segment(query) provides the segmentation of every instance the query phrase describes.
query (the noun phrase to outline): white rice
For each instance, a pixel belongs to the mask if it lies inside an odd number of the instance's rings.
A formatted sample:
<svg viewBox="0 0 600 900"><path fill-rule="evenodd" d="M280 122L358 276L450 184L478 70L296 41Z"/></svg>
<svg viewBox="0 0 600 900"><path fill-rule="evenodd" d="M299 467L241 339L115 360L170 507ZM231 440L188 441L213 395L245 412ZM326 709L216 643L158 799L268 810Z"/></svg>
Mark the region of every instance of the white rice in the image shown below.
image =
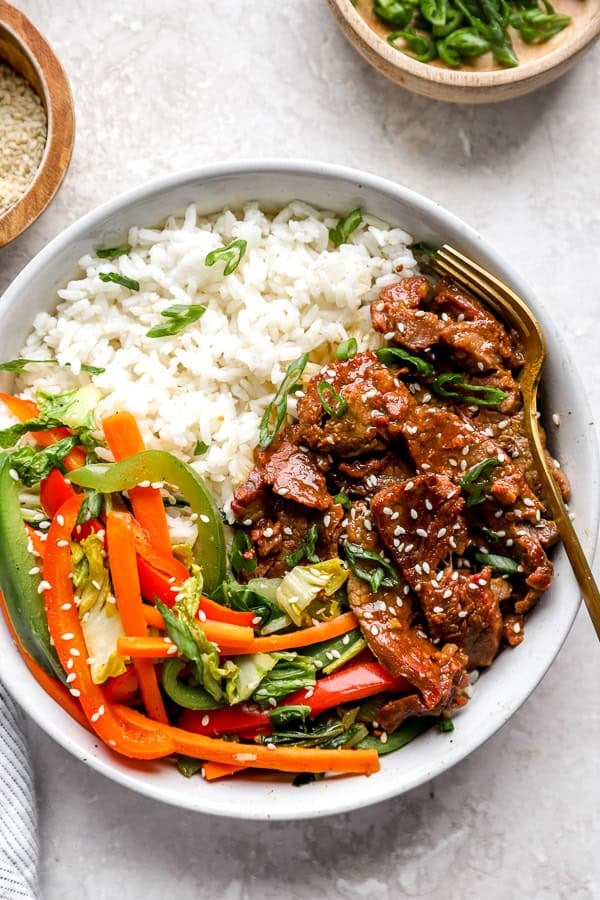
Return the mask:
<svg viewBox="0 0 600 900"><path fill-rule="evenodd" d="M167 449L187 459L209 482L219 503L227 508L233 489L250 471L260 419L291 361L307 351L312 355L305 376L315 374L318 364L332 356L338 343L355 336L360 349L377 346L380 340L371 330L369 305L384 285L416 272L416 263L408 246L413 239L400 228L391 228L368 214L346 244L334 249L327 238L329 230L339 217L295 201L271 217L255 203L206 217L200 217L192 204L181 217L170 217L161 229L131 228L128 240L131 252L112 260L89 255L80 259L81 275L57 293L59 302L54 315L38 314L20 355L27 358L56 358L61 366L36 366L17 378L17 390L32 398L38 388L59 392L92 380L103 394L97 409L97 419L126 408L137 417L148 447ZM202 318L173 337L149 338L145 334L152 326L168 321L159 313L174 304L202 304L208 309ZM225 277L222 263L205 266L207 253L236 239L247 240L247 250L237 270ZM116 272L140 282L139 293L99 279L99 273ZM82 363L106 369L93 377L79 371ZM193 456L198 440L210 446L204 456Z"/></svg>

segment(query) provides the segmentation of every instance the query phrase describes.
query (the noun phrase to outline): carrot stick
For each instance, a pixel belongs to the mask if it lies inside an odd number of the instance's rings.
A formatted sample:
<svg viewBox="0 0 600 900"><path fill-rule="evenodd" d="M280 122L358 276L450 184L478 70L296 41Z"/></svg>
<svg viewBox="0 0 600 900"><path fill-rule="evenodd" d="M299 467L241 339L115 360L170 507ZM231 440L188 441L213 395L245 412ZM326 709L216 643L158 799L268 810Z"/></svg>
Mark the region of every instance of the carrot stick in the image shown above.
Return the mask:
<svg viewBox="0 0 600 900"><path fill-rule="evenodd" d="M240 626L214 620L206 620L199 623L208 640L219 645L226 645L233 655L243 652L255 652L246 650L253 644L253 629L247 626ZM146 624L164 631L165 627L162 617L157 610L144 604L143 609ZM126 655L137 655L137 649L144 651L144 642L139 641L131 645L131 650ZM161 655L170 655L166 652Z"/></svg>
<svg viewBox="0 0 600 900"><path fill-rule="evenodd" d="M243 770L246 766L234 766L227 764L211 762L204 762L201 772L204 779L209 782L232 775Z"/></svg>
<svg viewBox="0 0 600 900"><path fill-rule="evenodd" d="M143 637L147 635L147 631L137 571L135 541L133 530L130 523L131 515L110 510L106 517L106 531L110 571L120 616L125 630L128 635ZM160 691L153 663L146 659L133 659L138 677L141 696L149 716L167 724L168 719Z"/></svg>
<svg viewBox="0 0 600 900"><path fill-rule="evenodd" d="M178 653L176 645L167 638L159 637L148 637L122 636L117 639L117 651L120 656L129 657L133 660L156 659L167 658Z"/></svg>
<svg viewBox="0 0 600 900"><path fill-rule="evenodd" d="M45 551L46 542L40 538L40 533L30 526L29 524L25 523L25 528L30 542L31 540L31 548L34 555L43 559Z"/></svg>
<svg viewBox="0 0 600 900"><path fill-rule="evenodd" d="M260 768L292 773L307 772L319 773L328 772L370 774L379 770L379 760L376 750L338 749L334 750L291 747L279 745L273 749L266 745L242 743L204 736L185 731L175 726L156 723L126 706L115 705L112 710L126 723L143 731L145 729L156 735L173 742L177 752L210 762L254 768Z"/></svg>
<svg viewBox="0 0 600 900"><path fill-rule="evenodd" d="M291 633L279 635L272 635L254 638L244 649L244 653L271 652L303 647L341 636L357 627L358 623L353 613L348 612L329 620ZM220 646L222 655L227 655L231 648L224 639Z"/></svg>
<svg viewBox="0 0 600 900"><path fill-rule="evenodd" d="M0 591L0 606L12 637L29 670L35 679L51 698L56 702L73 718L86 729L91 730L88 722L77 699L72 696L64 685L42 668L36 660L32 657L21 643L14 628L6 607L2 593Z"/></svg>
<svg viewBox="0 0 600 900"><path fill-rule="evenodd" d="M170 556L172 552L164 505L158 488L137 486L128 492L136 518L149 533L151 542L163 555ZM136 420L130 413L123 411L103 419L102 424L105 436L110 449L117 461L124 459L144 450L145 446Z"/></svg>
<svg viewBox="0 0 600 900"><path fill-rule="evenodd" d="M43 573L47 586L44 592L49 630L62 666L68 674L71 695L78 698L91 727L107 746L128 757L139 759L158 759L175 753L175 743L172 738L156 730L131 726L115 713L102 687L93 682L87 658L87 650L76 605L71 577L71 561L70 540L84 496L79 493L65 502L50 526Z"/></svg>

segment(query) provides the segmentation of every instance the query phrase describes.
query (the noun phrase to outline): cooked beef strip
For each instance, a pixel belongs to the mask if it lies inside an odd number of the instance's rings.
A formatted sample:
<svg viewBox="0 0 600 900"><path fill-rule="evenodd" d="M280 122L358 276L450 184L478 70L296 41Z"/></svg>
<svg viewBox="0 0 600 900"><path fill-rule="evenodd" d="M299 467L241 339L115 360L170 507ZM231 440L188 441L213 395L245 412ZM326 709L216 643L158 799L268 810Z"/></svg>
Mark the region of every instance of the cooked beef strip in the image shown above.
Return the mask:
<svg viewBox="0 0 600 900"><path fill-rule="evenodd" d="M400 424L410 404L410 395L405 385L396 378L392 370L380 363L374 353L362 352L347 360L330 362L307 385L304 396L299 398L297 406L299 439L313 450L330 453L343 458L386 450L386 444L399 430ZM339 417L327 413L318 394L319 385L324 382L330 384L347 404L347 410Z"/></svg>
<svg viewBox="0 0 600 900"><path fill-rule="evenodd" d="M370 308L374 329L388 335L392 335L392 340L409 350L420 351L438 343L443 324L437 315L419 308L422 302L427 298L431 291L430 283L420 275L388 286L381 291L378 299Z"/></svg>
<svg viewBox="0 0 600 900"><path fill-rule="evenodd" d="M439 565L454 553L460 555L465 551L468 541L466 521L463 515L464 501L457 486L445 475L428 474L415 477L392 488L378 492L372 500L371 508L380 536L411 587L417 593L428 624L428 630L433 640L455 643L467 653L470 668L490 665L499 649L502 626L502 618L497 597L490 585L491 571L488 567L477 573L454 570L450 564L438 572Z"/></svg>
<svg viewBox="0 0 600 900"><path fill-rule="evenodd" d="M334 485L334 492L345 491L351 498L371 496L375 491L394 484L399 480L403 480L412 474L414 468L398 453L391 450L381 456L358 457L342 461L330 471L328 480Z"/></svg>
<svg viewBox="0 0 600 900"><path fill-rule="evenodd" d="M351 574L348 580L348 598L350 607L357 617L368 645L374 654L393 674L405 677L421 693L423 713L438 707L449 708L455 700L454 677L449 679L441 661L449 667L454 675L463 671L467 658L454 647L437 649L419 625L420 607L415 595L401 583L395 588L381 588L374 594L367 582ZM372 525L372 517L366 504L359 501L353 505L347 528L348 540L370 550L381 553L383 549L378 536Z"/></svg>

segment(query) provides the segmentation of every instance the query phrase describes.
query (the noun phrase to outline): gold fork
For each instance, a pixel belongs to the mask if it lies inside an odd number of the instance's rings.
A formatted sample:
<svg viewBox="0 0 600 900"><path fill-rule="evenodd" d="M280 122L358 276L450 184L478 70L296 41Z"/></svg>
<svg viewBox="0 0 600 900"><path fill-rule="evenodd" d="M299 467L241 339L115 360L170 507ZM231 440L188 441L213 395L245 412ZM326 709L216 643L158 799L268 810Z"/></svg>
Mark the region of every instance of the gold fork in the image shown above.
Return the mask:
<svg viewBox="0 0 600 900"><path fill-rule="evenodd" d="M553 516L597 634L600 639L600 593L556 481L547 464L540 432L537 405L537 393L545 352L545 343L539 323L523 300L499 279L447 244L430 256L430 265L438 273L450 277L469 291L475 294L505 322L515 329L521 338L525 359L525 363L518 379L522 395L524 412L524 423L534 462L539 474L545 501Z"/></svg>

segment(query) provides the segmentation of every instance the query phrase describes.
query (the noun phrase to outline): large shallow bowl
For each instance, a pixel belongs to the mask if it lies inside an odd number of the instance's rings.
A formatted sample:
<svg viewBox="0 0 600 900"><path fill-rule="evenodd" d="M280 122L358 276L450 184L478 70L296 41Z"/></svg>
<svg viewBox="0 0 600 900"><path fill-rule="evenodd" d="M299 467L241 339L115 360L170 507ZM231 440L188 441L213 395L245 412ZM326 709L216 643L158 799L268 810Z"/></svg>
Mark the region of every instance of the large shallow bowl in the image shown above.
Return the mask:
<svg viewBox="0 0 600 900"><path fill-rule="evenodd" d="M168 177L136 189L86 215L51 242L19 275L0 302L0 359L15 358L37 312L54 308L57 288L75 273L78 258L93 248L120 242L132 224L152 226L193 200L206 213L254 199L276 207L298 198L343 213L359 205L393 224L404 227L419 239L448 242L489 267L525 297L540 319L547 338L549 354L545 374L546 410L560 413L562 423L552 436L552 451L567 463L580 535L588 553L594 548L598 519L598 465L596 439L584 391L548 314L527 285L471 228L434 203L401 186L371 175L333 165L290 161L267 161L218 165ZM59 708L33 679L14 646L4 622L0 622L0 678L38 725L75 757L128 788L183 808L247 819L290 819L324 815L357 808L400 794L440 774L472 752L504 724L538 684L558 652L573 622L581 597L563 550L555 553L556 577L551 589L529 618L525 642L517 648L505 651L479 681L472 702L460 713L454 734L427 733L402 750L382 759L382 771L370 777L328 779L299 788L272 780L231 779L209 785L199 777L186 781L170 763L137 764L114 755Z"/></svg>

